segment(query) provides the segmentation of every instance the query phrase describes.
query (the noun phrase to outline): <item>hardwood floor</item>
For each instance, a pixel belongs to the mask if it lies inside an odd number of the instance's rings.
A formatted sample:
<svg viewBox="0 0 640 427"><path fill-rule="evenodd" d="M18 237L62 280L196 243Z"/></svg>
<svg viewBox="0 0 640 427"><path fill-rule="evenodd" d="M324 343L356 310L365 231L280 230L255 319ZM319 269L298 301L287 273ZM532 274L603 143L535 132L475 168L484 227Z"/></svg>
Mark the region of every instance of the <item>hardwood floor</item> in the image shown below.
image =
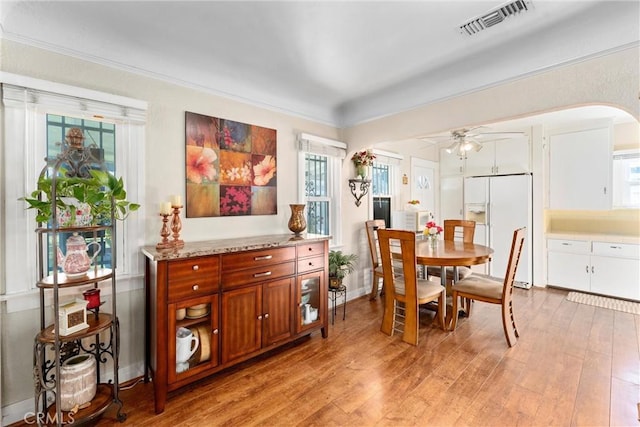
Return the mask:
<svg viewBox="0 0 640 427"><path fill-rule="evenodd" d="M517 346L509 349L503 334L498 305L475 303L471 318L460 319L456 332L445 333L432 324L433 312L422 312L418 347L403 343L399 335L390 337L379 332L382 315L382 300L369 301L368 295L348 303L346 321L339 315L326 340L317 333L295 346L244 364L171 394L163 414L154 415L152 384L140 383L122 393L128 420L122 424L116 423L114 411L103 416L98 425L173 426L255 425L272 426L304 425L309 426L431 425L532 426L606 425L627 426L638 425L638 404L640 397L640 316L566 301L566 292L552 289L515 289L514 305L520 336Z"/></svg>

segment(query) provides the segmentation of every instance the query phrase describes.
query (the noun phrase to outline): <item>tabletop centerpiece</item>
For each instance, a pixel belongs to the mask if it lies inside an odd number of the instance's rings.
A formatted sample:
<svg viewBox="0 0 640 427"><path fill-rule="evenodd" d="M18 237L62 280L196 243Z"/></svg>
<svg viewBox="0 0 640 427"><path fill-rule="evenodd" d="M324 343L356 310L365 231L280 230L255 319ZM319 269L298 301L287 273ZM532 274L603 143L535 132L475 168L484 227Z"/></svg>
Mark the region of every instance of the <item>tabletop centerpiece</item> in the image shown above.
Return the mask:
<svg viewBox="0 0 640 427"><path fill-rule="evenodd" d="M437 245L438 236L443 232L443 228L435 223L434 221L427 222L423 231L423 235L429 240L431 247L435 248Z"/></svg>

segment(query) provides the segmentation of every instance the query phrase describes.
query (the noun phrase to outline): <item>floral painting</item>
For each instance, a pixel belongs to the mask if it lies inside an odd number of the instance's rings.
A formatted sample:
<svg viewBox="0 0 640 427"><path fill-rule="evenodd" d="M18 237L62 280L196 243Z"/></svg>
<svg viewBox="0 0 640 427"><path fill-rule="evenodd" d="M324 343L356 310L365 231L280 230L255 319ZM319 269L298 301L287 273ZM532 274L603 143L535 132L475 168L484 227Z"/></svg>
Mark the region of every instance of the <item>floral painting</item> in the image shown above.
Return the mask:
<svg viewBox="0 0 640 427"><path fill-rule="evenodd" d="M255 215L277 215L277 157L276 130L220 118L211 117L187 111L185 115L186 173L186 217L197 217Z"/></svg>

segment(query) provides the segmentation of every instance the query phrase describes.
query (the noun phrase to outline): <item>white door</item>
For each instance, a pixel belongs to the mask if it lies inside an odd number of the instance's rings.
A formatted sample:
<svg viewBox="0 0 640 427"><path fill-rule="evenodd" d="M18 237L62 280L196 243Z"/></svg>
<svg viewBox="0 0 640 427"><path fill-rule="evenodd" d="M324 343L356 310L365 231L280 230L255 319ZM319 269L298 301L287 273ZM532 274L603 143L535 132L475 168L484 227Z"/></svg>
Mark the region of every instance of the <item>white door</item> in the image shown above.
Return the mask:
<svg viewBox="0 0 640 427"><path fill-rule="evenodd" d="M463 219L463 180L462 176L450 176L448 177L442 177L440 181L440 217L443 221L446 219Z"/></svg>
<svg viewBox="0 0 640 427"><path fill-rule="evenodd" d="M531 177L527 175L513 175L509 176L499 176L490 178L490 202L489 213L490 233L489 242L494 251L493 259L491 264L490 275L500 278L504 278L510 255L513 233L517 229L523 227L529 227L529 219L531 215ZM531 279L529 270L531 265L529 258L530 254L529 248L530 242L527 237L523 249L516 274L516 280L531 283ZM527 229L527 236L532 234Z"/></svg>
<svg viewBox="0 0 640 427"><path fill-rule="evenodd" d="M411 178L411 200L420 200L420 210L431 211L435 216L438 212L436 204L436 187L438 184L435 179L436 175L437 164L431 161L412 157L411 162L412 177Z"/></svg>
<svg viewBox="0 0 640 427"><path fill-rule="evenodd" d="M609 169L612 162L611 157L610 132L609 128L602 128L554 135L550 135L549 174L549 208L563 210L603 210L610 209L610 184Z"/></svg>
<svg viewBox="0 0 640 427"><path fill-rule="evenodd" d="M486 204L488 200L488 183L489 177L476 177L474 178L465 178L464 185L464 201L465 205L470 204Z"/></svg>

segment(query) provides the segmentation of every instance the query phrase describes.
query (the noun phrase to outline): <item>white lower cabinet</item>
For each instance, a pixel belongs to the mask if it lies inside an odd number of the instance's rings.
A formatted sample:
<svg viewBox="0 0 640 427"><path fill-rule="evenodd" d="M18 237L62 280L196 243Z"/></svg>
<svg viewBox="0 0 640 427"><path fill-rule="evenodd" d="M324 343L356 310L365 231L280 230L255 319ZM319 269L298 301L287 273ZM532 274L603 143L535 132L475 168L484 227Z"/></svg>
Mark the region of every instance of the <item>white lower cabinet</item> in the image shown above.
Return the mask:
<svg viewBox="0 0 640 427"><path fill-rule="evenodd" d="M640 300L640 245L632 244L577 240L548 239L548 284L565 288L627 299Z"/></svg>

